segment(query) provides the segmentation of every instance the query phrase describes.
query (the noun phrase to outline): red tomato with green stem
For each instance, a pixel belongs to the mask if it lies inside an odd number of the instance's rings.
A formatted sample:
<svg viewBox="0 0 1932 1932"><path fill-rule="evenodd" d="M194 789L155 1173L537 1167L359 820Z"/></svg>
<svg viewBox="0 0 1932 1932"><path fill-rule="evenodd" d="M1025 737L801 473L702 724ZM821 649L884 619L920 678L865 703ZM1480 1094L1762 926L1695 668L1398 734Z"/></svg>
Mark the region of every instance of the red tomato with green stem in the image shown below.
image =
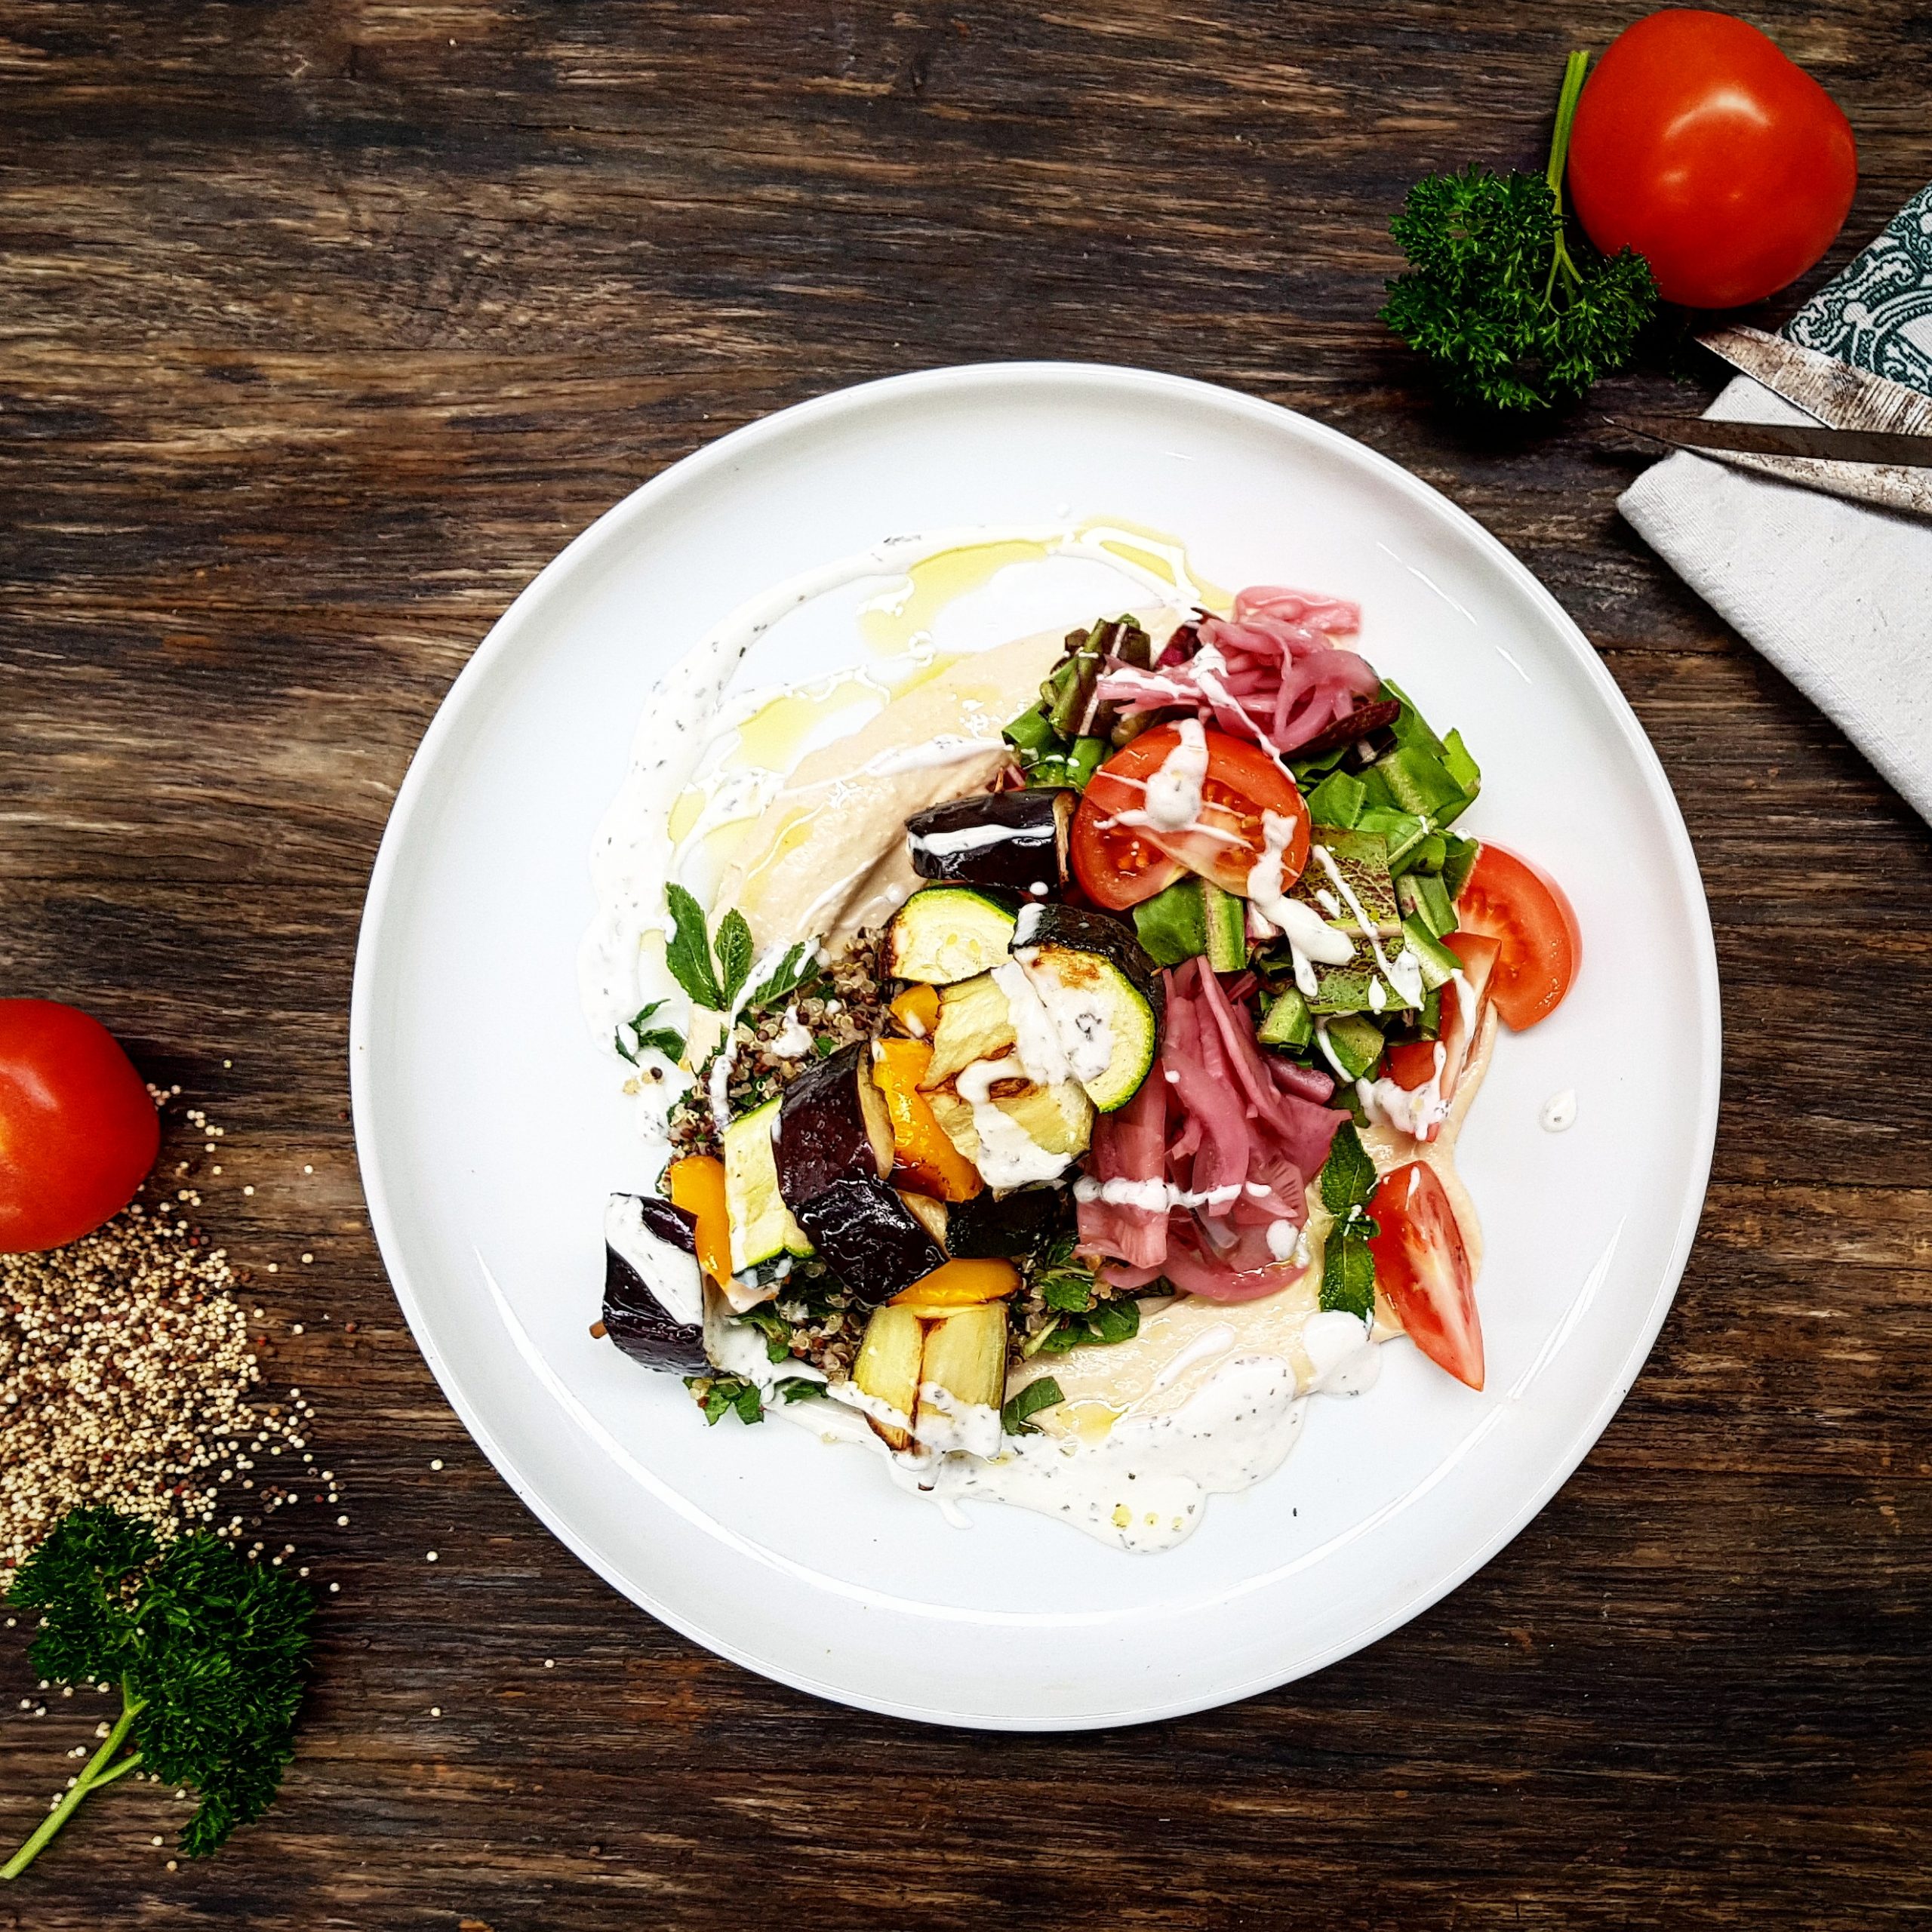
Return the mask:
<svg viewBox="0 0 1932 1932"><path fill-rule="evenodd" d="M1428 1163L1415 1161L1383 1175L1369 1206L1379 1232L1370 1241L1378 1290L1389 1300L1405 1332L1429 1358L1473 1389L1481 1390L1486 1377L1484 1347L1474 1294L1474 1274L1447 1193Z"/></svg>
<svg viewBox="0 0 1932 1932"><path fill-rule="evenodd" d="M1142 733L1099 769L1090 781L1074 820L1071 843L1072 866L1082 888L1098 906L1121 911L1148 900L1190 871L1231 892L1245 896L1249 875L1264 849L1265 816L1271 814L1290 823L1281 865L1283 886L1292 884L1306 865L1309 851L1309 814L1298 786L1275 759L1251 743L1209 728L1203 731L1208 758L1195 826L1173 831L1121 822L1145 808L1148 780L1182 743L1176 727L1162 724Z"/></svg>
<svg viewBox="0 0 1932 1932"><path fill-rule="evenodd" d="M1529 862L1485 841L1455 906L1459 932L1447 943L1457 947L1465 933L1495 940L1500 948L1487 991L1504 1021L1514 1030L1524 1030L1549 1015L1566 996L1583 961L1580 929L1568 899L1552 878Z"/></svg>
<svg viewBox="0 0 1932 1932"><path fill-rule="evenodd" d="M35 1252L63 1245L92 1232L128 1204L152 1167L159 1148L159 1117L140 1076L112 1036L97 1021L74 1008L44 999L0 999L0 1253Z"/></svg>
<svg viewBox="0 0 1932 1932"><path fill-rule="evenodd" d="M1595 245L1611 255L1628 245L1647 260L1664 300L1694 308L1726 309L1756 302L1792 281L1822 257L1846 220L1857 186L1857 147L1847 118L1821 86L1755 27L1727 14L1671 8L1636 22L1609 46L1587 81L1577 109L1569 149L1567 180L1574 209Z"/></svg>

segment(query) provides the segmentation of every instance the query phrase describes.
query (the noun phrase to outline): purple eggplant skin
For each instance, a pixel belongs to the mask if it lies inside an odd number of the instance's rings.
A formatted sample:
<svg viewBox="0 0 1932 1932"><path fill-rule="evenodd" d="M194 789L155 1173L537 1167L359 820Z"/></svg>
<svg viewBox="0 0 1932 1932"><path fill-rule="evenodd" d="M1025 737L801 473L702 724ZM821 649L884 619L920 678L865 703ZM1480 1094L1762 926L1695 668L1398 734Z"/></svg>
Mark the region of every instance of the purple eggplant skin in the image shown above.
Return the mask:
<svg viewBox="0 0 1932 1932"><path fill-rule="evenodd" d="M627 1355L651 1369L684 1374L700 1374L708 1365L701 1326L678 1323L666 1312L637 1271L615 1249L606 1246L607 1265L602 1309L603 1326L610 1340Z"/></svg>
<svg viewBox="0 0 1932 1932"><path fill-rule="evenodd" d="M915 872L925 879L1004 888L1033 896L1059 889L1066 883L1069 829L1077 800L1075 793L1065 789L1015 789L945 801L915 814L905 822L909 855Z"/></svg>
<svg viewBox="0 0 1932 1932"><path fill-rule="evenodd" d="M793 1211L816 1250L848 1289L868 1303L881 1303L944 1264L946 1254L891 1188L876 1179L838 1181Z"/></svg>
<svg viewBox="0 0 1932 1932"><path fill-rule="evenodd" d="M989 1191L949 1208L945 1241L949 1253L955 1258L1011 1258L1029 1256L1072 1225L1071 1195L1063 1187L1026 1188L998 1198Z"/></svg>
<svg viewBox="0 0 1932 1932"><path fill-rule="evenodd" d="M612 1195L605 1210L606 1269L601 1318L607 1335L623 1352L650 1368L684 1374L700 1374L707 1365L702 1324L703 1289L695 1256L695 1218L668 1201L651 1196Z"/></svg>
<svg viewBox="0 0 1932 1932"><path fill-rule="evenodd" d="M891 1172L893 1160L891 1128L884 1101L872 1083L870 1041L855 1042L806 1071L784 1089L774 1153L780 1195L795 1216L803 1205L839 1182L881 1179Z"/></svg>

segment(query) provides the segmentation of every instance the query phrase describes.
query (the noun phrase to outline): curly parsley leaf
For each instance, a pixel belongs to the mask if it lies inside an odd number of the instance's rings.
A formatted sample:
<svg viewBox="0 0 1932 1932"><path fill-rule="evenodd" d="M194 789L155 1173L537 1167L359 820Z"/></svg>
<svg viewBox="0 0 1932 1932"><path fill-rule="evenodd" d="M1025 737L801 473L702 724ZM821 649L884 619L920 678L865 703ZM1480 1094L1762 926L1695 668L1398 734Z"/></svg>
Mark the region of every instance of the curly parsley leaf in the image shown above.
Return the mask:
<svg viewBox="0 0 1932 1932"><path fill-rule="evenodd" d="M673 881L666 888L667 906L673 922L673 931L666 943L666 964L669 971L695 1005L722 1012L727 1005L717 978L704 912L693 895L684 887Z"/></svg>
<svg viewBox="0 0 1932 1932"><path fill-rule="evenodd" d="M29 1662L49 1681L119 1683L123 1709L101 1747L0 1875L17 1877L91 1793L140 1766L167 1783L194 1788L201 1802L180 1838L184 1854L199 1857L218 1848L236 1826L257 1819L272 1801L290 1756L309 1643L310 1594L292 1574L247 1561L230 1545L203 1532L191 1533L160 1552L151 1529L106 1508L70 1512L18 1571L8 1601L42 1614Z"/></svg>
<svg viewBox="0 0 1932 1932"><path fill-rule="evenodd" d="M1586 51L1569 56L1546 173L1497 174L1479 166L1415 183L1390 227L1411 266L1390 283L1381 319L1411 347L1429 358L1453 401L1502 410L1536 411L1575 397L1629 361L1657 306L1657 288L1647 263L1629 248L1605 260L1580 239L1574 254L1567 237L1561 192L1572 123L1589 60Z"/></svg>
<svg viewBox="0 0 1932 1932"><path fill-rule="evenodd" d="M1006 1435L1020 1435L1042 1432L1029 1418L1041 1410L1061 1404L1066 1399L1057 1380L1051 1377L1042 1377L1028 1383L1004 1404L1001 1411L1001 1429Z"/></svg>
<svg viewBox="0 0 1932 1932"><path fill-rule="evenodd" d="M741 912L734 907L726 913L719 925L714 943L719 982L725 1011L734 1005L749 975L754 960L754 943L749 925Z"/></svg>
<svg viewBox="0 0 1932 1932"><path fill-rule="evenodd" d="M640 1063L640 1056L648 1051L657 1051L674 1063L682 1060L686 1044L684 1037L668 1027L651 1027L648 1023L665 1002L660 1000L650 1002L627 1024L620 1024L616 1031L614 1043L617 1053L635 1066Z"/></svg>

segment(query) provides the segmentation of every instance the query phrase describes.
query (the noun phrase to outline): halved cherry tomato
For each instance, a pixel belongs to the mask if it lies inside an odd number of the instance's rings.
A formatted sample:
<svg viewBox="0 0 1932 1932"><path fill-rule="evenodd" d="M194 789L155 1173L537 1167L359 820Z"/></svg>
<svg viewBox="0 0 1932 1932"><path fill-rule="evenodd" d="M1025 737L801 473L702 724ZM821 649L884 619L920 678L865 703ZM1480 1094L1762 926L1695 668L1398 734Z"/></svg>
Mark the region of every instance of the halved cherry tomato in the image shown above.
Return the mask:
<svg viewBox="0 0 1932 1932"><path fill-rule="evenodd" d="M1382 1177L1369 1208L1380 1231L1370 1241L1378 1290L1387 1298L1405 1331L1424 1353L1456 1378L1476 1390L1483 1388L1485 1374L1484 1350L1469 1260L1448 1196L1430 1166L1418 1161L1394 1169Z"/></svg>
<svg viewBox="0 0 1932 1932"><path fill-rule="evenodd" d="M1555 1010L1568 992L1583 960L1580 931L1574 909L1561 888L1547 874L1524 860L1485 841L1456 905L1460 932L1447 943L1454 947L1463 932L1495 939L1501 948L1488 992L1504 1021L1516 1031L1528 1028Z"/></svg>
<svg viewBox="0 0 1932 1932"><path fill-rule="evenodd" d="M1309 815L1294 780L1258 746L1211 728L1204 733L1209 758L1196 829L1172 832L1117 823L1121 814L1144 809L1147 780L1181 743L1176 728L1161 725L1142 734L1099 769L1088 784L1072 825L1071 858L1080 885L1098 905L1121 911L1152 897L1189 870L1232 892L1245 896L1249 873L1263 851L1263 815L1270 812L1291 821L1291 830L1283 852L1282 884L1293 884L1307 861Z"/></svg>
<svg viewBox="0 0 1932 1932"><path fill-rule="evenodd" d="M0 1000L0 1253L38 1252L75 1241L102 1225L128 1204L146 1175L158 1151L159 1125L155 1106L137 1070L113 1037L89 1014L57 1001L22 998Z"/></svg>

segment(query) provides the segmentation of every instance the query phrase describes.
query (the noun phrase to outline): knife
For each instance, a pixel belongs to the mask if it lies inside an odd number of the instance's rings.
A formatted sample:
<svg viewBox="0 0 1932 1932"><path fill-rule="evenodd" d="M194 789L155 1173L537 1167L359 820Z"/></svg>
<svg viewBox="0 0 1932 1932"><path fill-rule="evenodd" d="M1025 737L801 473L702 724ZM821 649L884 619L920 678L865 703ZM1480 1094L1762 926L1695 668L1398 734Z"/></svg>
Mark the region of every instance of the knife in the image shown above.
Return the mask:
<svg viewBox="0 0 1932 1932"><path fill-rule="evenodd" d="M1749 454L1869 465L1915 467L1932 466L1932 435L1709 419L1689 419L1638 414L1610 420L1615 426L1651 439L1703 453Z"/></svg>
<svg viewBox="0 0 1932 1932"><path fill-rule="evenodd" d="M1625 419L1625 426L1638 433L1784 481L1853 500L1932 516L1932 397L1761 330L1734 325L1713 331L1698 339L1720 358L1828 427L1644 417Z"/></svg>

